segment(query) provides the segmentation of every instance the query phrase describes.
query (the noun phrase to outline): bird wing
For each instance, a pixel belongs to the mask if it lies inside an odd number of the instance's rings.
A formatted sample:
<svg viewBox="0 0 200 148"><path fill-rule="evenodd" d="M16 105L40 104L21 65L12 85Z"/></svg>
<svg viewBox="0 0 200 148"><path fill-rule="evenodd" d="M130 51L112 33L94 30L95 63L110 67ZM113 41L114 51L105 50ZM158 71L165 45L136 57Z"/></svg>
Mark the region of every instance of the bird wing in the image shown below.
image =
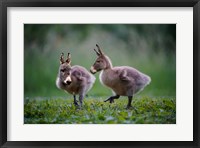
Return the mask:
<svg viewBox="0 0 200 148"><path fill-rule="evenodd" d="M124 68L124 71L123 69L119 75L120 80L125 81L129 81L130 79L127 74L127 72Z"/></svg>

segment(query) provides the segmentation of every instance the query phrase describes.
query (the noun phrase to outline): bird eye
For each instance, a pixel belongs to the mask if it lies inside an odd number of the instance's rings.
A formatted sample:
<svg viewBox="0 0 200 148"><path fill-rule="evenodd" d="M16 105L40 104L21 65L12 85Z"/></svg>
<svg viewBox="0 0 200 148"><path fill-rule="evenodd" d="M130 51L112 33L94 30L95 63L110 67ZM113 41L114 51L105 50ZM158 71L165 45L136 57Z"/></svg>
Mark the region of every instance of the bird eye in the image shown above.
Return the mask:
<svg viewBox="0 0 200 148"><path fill-rule="evenodd" d="M62 72L63 72L66 70L64 69L59 70Z"/></svg>
<svg viewBox="0 0 200 148"><path fill-rule="evenodd" d="M95 62L100 63L100 61L97 61Z"/></svg>

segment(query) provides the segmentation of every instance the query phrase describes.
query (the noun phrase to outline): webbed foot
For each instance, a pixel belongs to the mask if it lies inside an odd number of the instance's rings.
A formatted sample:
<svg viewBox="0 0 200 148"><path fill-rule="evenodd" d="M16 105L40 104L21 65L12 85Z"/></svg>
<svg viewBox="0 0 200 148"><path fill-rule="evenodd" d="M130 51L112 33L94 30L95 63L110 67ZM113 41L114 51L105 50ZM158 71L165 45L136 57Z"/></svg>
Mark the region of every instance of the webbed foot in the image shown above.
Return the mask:
<svg viewBox="0 0 200 148"><path fill-rule="evenodd" d="M114 98L111 97L109 98L108 99L103 102L105 102L109 101L110 103L114 103Z"/></svg>
<svg viewBox="0 0 200 148"><path fill-rule="evenodd" d="M112 96L108 98L108 99L103 102L105 102L109 101L110 103L114 103L114 99L117 99L121 96L119 95L115 95L117 96Z"/></svg>
<svg viewBox="0 0 200 148"><path fill-rule="evenodd" d="M77 106L79 106L78 101L74 101L74 105Z"/></svg>

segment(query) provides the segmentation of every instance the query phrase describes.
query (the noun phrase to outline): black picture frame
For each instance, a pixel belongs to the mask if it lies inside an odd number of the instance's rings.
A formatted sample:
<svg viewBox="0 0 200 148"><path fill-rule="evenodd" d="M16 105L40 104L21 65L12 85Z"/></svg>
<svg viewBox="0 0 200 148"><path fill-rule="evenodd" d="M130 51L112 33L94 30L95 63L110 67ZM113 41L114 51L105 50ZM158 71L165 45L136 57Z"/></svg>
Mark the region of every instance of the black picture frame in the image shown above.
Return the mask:
<svg viewBox="0 0 200 148"><path fill-rule="evenodd" d="M182 147L186 148L195 147L200 147L200 137L199 135L200 116L199 85L199 73L200 75L199 67L200 57L199 53L200 47L200 0L136 0L95 0L97 1L91 0L25 0L1 0L0 5L0 9L1 13L0 18L0 31L1 35L0 44L1 45L0 49L0 74L1 80L0 99L0 146L8 148L11 147L75 147L171 147L169 148L178 147ZM84 141L86 142L78 141L59 142L53 141L7 141L7 8L9 7L193 7L193 81L192 79L194 87L193 92L193 141L154 141L150 142L146 141L130 141L124 142L120 141L116 142L110 141Z"/></svg>

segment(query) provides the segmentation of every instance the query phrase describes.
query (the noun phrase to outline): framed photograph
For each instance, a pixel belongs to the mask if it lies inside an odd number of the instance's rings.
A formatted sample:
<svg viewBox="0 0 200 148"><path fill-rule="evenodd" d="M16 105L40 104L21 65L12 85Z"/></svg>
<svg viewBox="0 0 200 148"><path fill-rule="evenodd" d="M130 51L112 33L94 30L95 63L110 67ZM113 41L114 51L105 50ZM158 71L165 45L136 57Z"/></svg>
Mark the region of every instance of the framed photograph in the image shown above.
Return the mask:
<svg viewBox="0 0 200 148"><path fill-rule="evenodd" d="M199 147L199 96L198 92L199 78L199 59L200 11L200 4L199 0L172 1L166 0L162 2L141 0L137 1L78 1L41 1L33 0L25 2L9 0L1 2L1 55L1 97L0 102L1 106L0 143L1 147L91 147Z"/></svg>

